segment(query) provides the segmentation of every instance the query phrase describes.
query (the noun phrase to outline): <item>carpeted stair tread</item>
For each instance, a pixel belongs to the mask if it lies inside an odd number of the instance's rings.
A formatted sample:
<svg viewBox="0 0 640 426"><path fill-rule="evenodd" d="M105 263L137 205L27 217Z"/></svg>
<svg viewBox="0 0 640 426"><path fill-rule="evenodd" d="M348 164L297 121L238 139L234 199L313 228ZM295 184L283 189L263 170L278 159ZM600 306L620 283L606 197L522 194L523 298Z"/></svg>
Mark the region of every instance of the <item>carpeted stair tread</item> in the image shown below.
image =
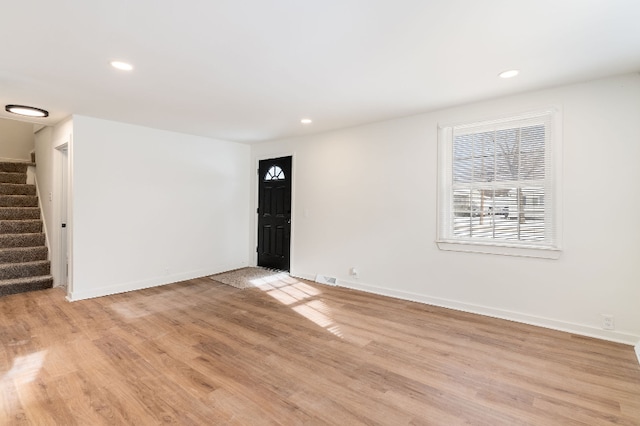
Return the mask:
<svg viewBox="0 0 640 426"><path fill-rule="evenodd" d="M0 280L6 280L46 275L50 274L50 261L46 260L37 261L18 263L14 263L0 264Z"/></svg>
<svg viewBox="0 0 640 426"><path fill-rule="evenodd" d="M0 220L11 220L34 219L40 219L40 209L37 207L0 207Z"/></svg>
<svg viewBox="0 0 640 426"><path fill-rule="evenodd" d="M41 276L38 276L7 280L0 280L0 296L2 296L30 291L41 290L51 288L53 285L53 277L50 275L45 275Z"/></svg>
<svg viewBox="0 0 640 426"><path fill-rule="evenodd" d="M0 183L0 195L27 195L36 196L36 189L35 185L29 184Z"/></svg>
<svg viewBox="0 0 640 426"><path fill-rule="evenodd" d="M0 207L38 207L38 200L37 196L33 195L0 195Z"/></svg>
<svg viewBox="0 0 640 426"><path fill-rule="evenodd" d="M0 183L26 184L26 173L14 173L0 172Z"/></svg>
<svg viewBox="0 0 640 426"><path fill-rule="evenodd" d="M0 162L0 172L13 173L26 173L28 166L35 166L35 162Z"/></svg>
<svg viewBox="0 0 640 426"><path fill-rule="evenodd" d="M26 162L22 163L0 162L0 296L53 287L53 278L50 271L51 267L45 242L46 238L44 233L35 185L26 184L28 167L36 164ZM32 152L32 161L34 156Z"/></svg>
<svg viewBox="0 0 640 426"><path fill-rule="evenodd" d="M45 237L44 233L28 233L26 234L0 234L0 248L19 247L33 247L43 245L45 244Z"/></svg>
<svg viewBox="0 0 640 426"><path fill-rule="evenodd" d="M47 260L48 252L47 247L43 245L44 246L30 247L20 247L4 248L0 249L0 264L28 262L42 260Z"/></svg>
<svg viewBox="0 0 640 426"><path fill-rule="evenodd" d="M32 233L42 233L42 220L38 219L29 219L27 220L4 220L0 221L0 234L9 234Z"/></svg>

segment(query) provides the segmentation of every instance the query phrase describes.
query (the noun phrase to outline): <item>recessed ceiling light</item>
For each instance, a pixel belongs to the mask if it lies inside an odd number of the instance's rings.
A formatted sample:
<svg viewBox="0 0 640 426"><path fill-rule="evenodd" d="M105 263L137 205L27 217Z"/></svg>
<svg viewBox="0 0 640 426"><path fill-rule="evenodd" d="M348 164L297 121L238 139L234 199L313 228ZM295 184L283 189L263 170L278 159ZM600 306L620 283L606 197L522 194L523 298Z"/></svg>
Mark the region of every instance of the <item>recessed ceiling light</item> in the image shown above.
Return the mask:
<svg viewBox="0 0 640 426"><path fill-rule="evenodd" d="M125 62L119 61L112 61L111 63L110 61L111 66L117 69L125 71L129 71L133 70L133 65L130 64Z"/></svg>
<svg viewBox="0 0 640 426"><path fill-rule="evenodd" d="M516 69L512 70L508 70L500 73L499 76L501 78L505 79L514 77L518 75L519 74L519 70L514 70Z"/></svg>
<svg viewBox="0 0 640 426"><path fill-rule="evenodd" d="M312 120L308 118L304 118L299 121L303 124L311 124L312 122Z"/></svg>
<svg viewBox="0 0 640 426"><path fill-rule="evenodd" d="M25 116L43 118L49 115L48 111L38 108L28 106L18 105L6 105L5 108L6 111L12 113Z"/></svg>

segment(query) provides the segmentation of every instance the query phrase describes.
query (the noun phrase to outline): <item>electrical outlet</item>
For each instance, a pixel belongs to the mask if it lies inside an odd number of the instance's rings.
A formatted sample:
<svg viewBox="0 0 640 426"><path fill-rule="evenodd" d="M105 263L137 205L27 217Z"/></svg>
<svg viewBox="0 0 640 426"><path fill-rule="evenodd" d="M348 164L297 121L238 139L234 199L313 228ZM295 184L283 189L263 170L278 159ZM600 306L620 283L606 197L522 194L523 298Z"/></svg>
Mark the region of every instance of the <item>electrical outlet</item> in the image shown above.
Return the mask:
<svg viewBox="0 0 640 426"><path fill-rule="evenodd" d="M602 328L605 330L613 330L615 329L614 316L611 314L602 314Z"/></svg>
<svg viewBox="0 0 640 426"><path fill-rule="evenodd" d="M355 267L351 267L349 272L351 276L355 277L353 278L358 278L359 272L357 268Z"/></svg>

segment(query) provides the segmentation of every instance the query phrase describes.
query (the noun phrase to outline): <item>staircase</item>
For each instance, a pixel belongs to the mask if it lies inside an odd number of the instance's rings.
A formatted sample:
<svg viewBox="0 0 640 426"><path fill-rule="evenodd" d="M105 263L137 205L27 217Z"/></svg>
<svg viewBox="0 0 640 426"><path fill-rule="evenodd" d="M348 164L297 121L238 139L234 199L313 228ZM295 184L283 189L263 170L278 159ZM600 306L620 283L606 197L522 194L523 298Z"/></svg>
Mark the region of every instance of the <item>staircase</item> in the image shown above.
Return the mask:
<svg viewBox="0 0 640 426"><path fill-rule="evenodd" d="M26 184L28 166L36 164L30 163L18 163L0 162L0 296L53 287L53 281L50 271L50 261L46 259L48 255L43 228L35 185Z"/></svg>

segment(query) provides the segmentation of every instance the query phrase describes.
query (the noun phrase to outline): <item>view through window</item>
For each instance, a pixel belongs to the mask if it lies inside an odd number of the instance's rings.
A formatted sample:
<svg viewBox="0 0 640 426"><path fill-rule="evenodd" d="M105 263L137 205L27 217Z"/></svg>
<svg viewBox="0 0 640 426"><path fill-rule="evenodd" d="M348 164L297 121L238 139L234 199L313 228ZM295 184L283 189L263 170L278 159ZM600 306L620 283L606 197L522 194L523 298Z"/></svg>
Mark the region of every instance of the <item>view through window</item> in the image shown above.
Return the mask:
<svg viewBox="0 0 640 426"><path fill-rule="evenodd" d="M447 159L440 165L441 181L445 183L439 188L446 194L440 194L441 208L439 215L441 240L468 241L554 247L556 243L553 199L554 184L553 175L553 112L545 112L529 116L455 126L446 129L444 144Z"/></svg>

